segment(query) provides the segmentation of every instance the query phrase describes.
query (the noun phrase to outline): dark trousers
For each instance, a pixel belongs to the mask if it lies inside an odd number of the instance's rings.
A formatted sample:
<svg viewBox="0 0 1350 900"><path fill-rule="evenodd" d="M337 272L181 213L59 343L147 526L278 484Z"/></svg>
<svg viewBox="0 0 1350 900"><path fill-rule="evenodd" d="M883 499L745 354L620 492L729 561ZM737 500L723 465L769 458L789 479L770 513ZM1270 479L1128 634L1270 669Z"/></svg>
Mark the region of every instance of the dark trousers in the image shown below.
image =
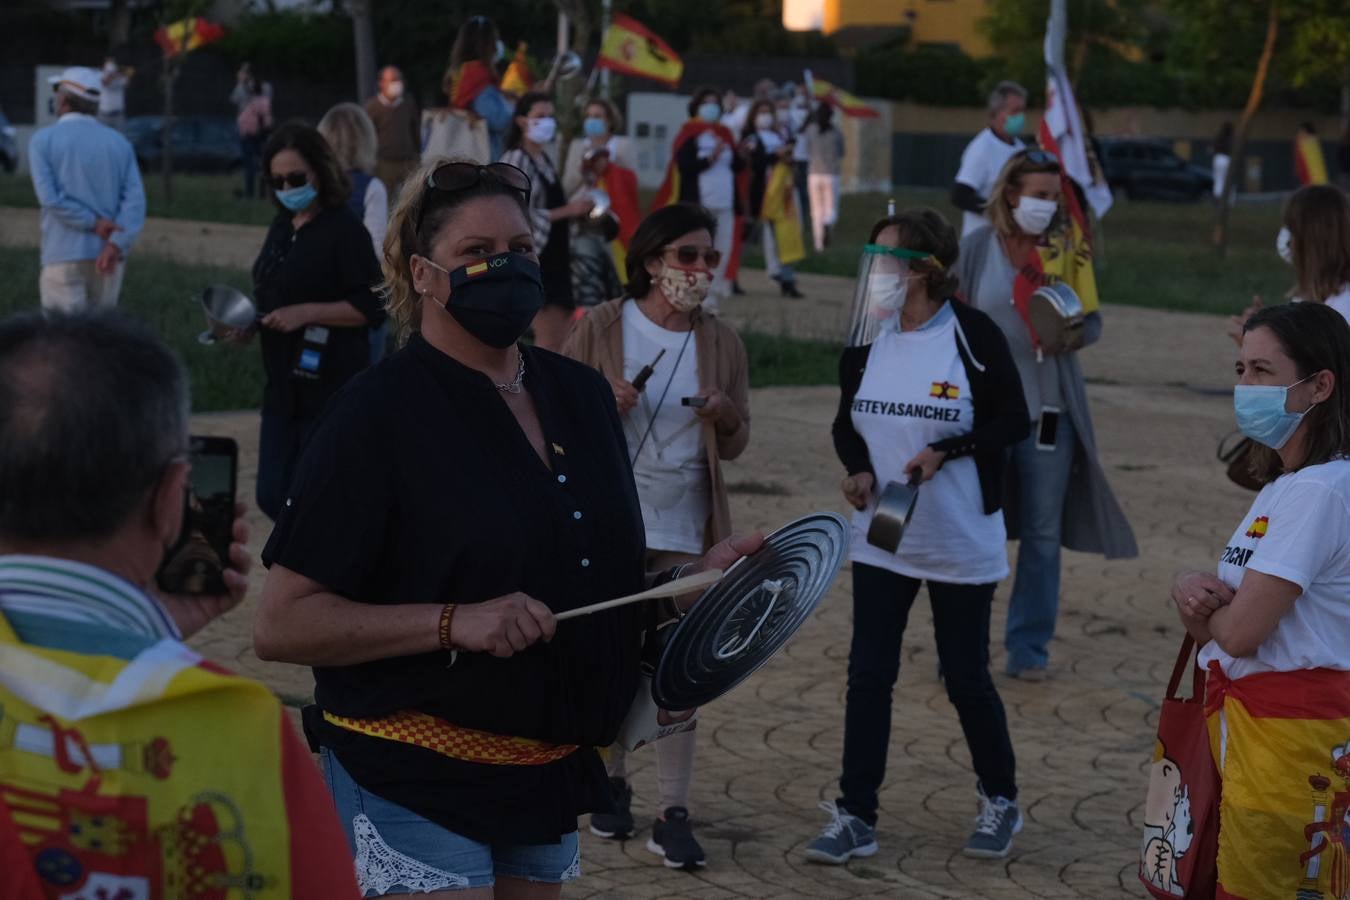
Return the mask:
<svg viewBox="0 0 1350 900"><path fill-rule="evenodd" d="M265 191L257 190L261 187L258 183L258 173L260 162L261 136L241 136L240 142L241 148L241 166L244 180L243 197L248 198L255 197L255 189L258 197L264 195Z"/></svg>
<svg viewBox="0 0 1350 900"><path fill-rule="evenodd" d="M853 564L854 618L847 683L843 769L839 807L875 826L890 737L893 689L899 674L902 640L908 616L921 582L877 567ZM1015 761L1004 708L989 671L989 630L994 584L970 585L928 581L938 656L949 700L955 706L980 784L988 795L1016 798Z"/></svg>
<svg viewBox="0 0 1350 900"><path fill-rule="evenodd" d="M259 445L259 458L255 493L258 506L270 518L275 520L280 513L296 469L302 449L316 420L299 420L283 415L265 412L262 415Z"/></svg>

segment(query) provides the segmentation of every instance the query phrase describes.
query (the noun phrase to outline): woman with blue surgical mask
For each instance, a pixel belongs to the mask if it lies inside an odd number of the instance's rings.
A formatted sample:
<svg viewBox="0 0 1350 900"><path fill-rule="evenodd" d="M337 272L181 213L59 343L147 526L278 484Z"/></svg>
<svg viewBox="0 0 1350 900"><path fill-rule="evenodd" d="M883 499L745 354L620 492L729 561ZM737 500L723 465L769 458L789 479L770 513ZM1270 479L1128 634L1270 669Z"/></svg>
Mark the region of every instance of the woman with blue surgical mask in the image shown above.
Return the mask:
<svg viewBox="0 0 1350 900"><path fill-rule="evenodd" d="M602 97L593 97L585 106L579 135L573 138L568 149L562 175L564 189L570 196L585 184L582 164L588 152L603 150L608 151L610 164L637 171L636 153L632 141L626 136L620 133L623 129L623 121L619 111L612 101Z"/></svg>
<svg viewBox="0 0 1350 900"><path fill-rule="evenodd" d="M1350 324L1322 303L1291 303L1258 312L1244 325L1233 405L1238 427L1259 446L1251 461L1253 476L1265 484L1218 557L1217 571L1185 573L1176 577L1171 594L1183 625L1198 646L1197 664L1206 670L1205 707L1221 780L1217 869L1220 896L1266 897L1335 894L1341 859L1317 850L1339 839L1342 813L1315 812L1318 776L1330 776L1340 791L1350 757L1350 603L1350 393Z"/></svg>
<svg viewBox="0 0 1350 900"><path fill-rule="evenodd" d="M351 182L332 149L315 128L294 124L277 129L263 150L263 172L278 211L252 269L254 298L260 315L257 326L232 336L237 344L259 335L265 373L256 496L260 508L272 519L278 515L300 451L328 399L352 377L370 364L369 330L382 324L386 315L373 287L380 279L380 267L364 224L348 205Z"/></svg>
<svg viewBox="0 0 1350 900"><path fill-rule="evenodd" d="M568 335L576 307L572 289L570 242L570 222L588 214L594 205L587 192L569 201L549 151L557 135L557 121L551 95L540 92L529 92L516 103L514 119L505 137L506 150L500 160L524 171L532 184L529 202L531 227L543 280L545 306L535 318L533 326L536 346L559 353Z"/></svg>
<svg viewBox="0 0 1350 900"><path fill-rule="evenodd" d="M991 316L1005 333L1020 375L1032 428L1030 435L1010 448L1008 478L1012 486L1007 512L1009 537L1020 541L1005 635L1006 671L1013 676L1037 682L1046 678L1060 599L1061 547L1102 554L1109 559L1137 556L1135 539L1097 458L1092 419L1077 350L1049 353L1030 322L1031 295L1050 278L1045 261L1076 252L1066 232L1060 164L1055 156L1042 150L1023 150L1010 157L995 183L986 209L990 222L962 238L959 278L971 303ZM1084 304L1081 329L1084 347L1102 335L1102 313Z"/></svg>

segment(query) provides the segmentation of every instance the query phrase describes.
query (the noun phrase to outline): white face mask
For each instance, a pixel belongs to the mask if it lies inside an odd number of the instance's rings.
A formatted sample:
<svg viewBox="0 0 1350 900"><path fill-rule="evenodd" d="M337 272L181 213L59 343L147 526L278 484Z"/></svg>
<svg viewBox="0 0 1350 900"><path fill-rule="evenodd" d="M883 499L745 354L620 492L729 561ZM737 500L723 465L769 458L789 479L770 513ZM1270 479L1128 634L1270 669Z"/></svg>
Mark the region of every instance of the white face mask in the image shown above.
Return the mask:
<svg viewBox="0 0 1350 900"><path fill-rule="evenodd" d="M386 90L386 96L392 100L397 100L403 95L404 89L404 83L400 80L395 80L388 84Z"/></svg>
<svg viewBox="0 0 1350 900"><path fill-rule="evenodd" d="M1292 242L1292 235L1287 227L1281 227L1277 236L1276 245L1277 253L1284 262L1291 265L1293 264Z"/></svg>
<svg viewBox="0 0 1350 900"><path fill-rule="evenodd" d="M556 134L557 124L555 117L548 116L529 120L526 132L526 136L535 144L545 144L552 140Z"/></svg>
<svg viewBox="0 0 1350 900"><path fill-rule="evenodd" d="M1017 207L1012 210L1014 221L1023 232L1030 235L1038 235L1044 232L1054 217L1058 209L1057 202L1029 196L1021 196Z"/></svg>
<svg viewBox="0 0 1350 900"><path fill-rule="evenodd" d="M762 130L768 130L773 127L775 120L772 114L762 113L756 116L755 121L756 128Z"/></svg>
<svg viewBox="0 0 1350 900"><path fill-rule="evenodd" d="M878 310L894 311L900 309L904 304L907 295L908 279L895 272L873 272L868 277L867 293Z"/></svg>

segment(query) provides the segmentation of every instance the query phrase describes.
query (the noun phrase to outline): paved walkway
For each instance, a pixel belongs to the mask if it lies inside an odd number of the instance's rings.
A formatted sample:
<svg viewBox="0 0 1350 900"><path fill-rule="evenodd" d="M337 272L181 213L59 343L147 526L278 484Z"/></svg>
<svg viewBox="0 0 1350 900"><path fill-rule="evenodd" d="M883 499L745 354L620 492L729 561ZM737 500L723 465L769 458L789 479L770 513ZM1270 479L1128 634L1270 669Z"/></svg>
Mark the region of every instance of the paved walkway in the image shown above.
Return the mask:
<svg viewBox="0 0 1350 900"><path fill-rule="evenodd" d="M1181 633L1166 596L1176 569L1211 565L1250 497L1227 483L1213 457L1215 441L1231 427L1232 350L1216 318L1112 306L1103 341L1083 354L1102 458L1139 538L1140 559L1108 563L1098 557L1067 553L1060 630L1052 649L1052 679L1039 685L996 677L1009 714L1027 823L1009 860L998 862L966 860L958 852L972 826L975 804L973 776L954 712L936 679L930 613L916 604L906 642L880 826L881 854L840 869L806 864L799 853L825 821L815 804L834 796L840 756L844 677L850 626L848 571L818 613L783 654L731 695L704 711L692 807L710 865L694 875L668 870L644 848L646 833L623 845L583 837L583 878L563 892L566 898L839 898L861 896L909 898L1107 898L1144 896L1134 879L1142 803L1158 700ZM753 435L747 454L726 468L737 526L769 529L816 509L844 511L829 434L837 393L824 386L752 391ZM761 273L746 273L752 297L732 301L727 319L768 331L824 336L843 313L852 288L847 280L802 276L805 301L777 301ZM206 654L263 679L293 704L306 701L312 684L305 670L257 661L250 648L251 597L243 609L210 627L193 642ZM193 426L201 432L237 436L243 453L240 491L250 494L256 467L256 414L200 416ZM656 812L652 754L648 750L631 756L637 815L644 824ZM1007 583L996 596L994 634L1002 635ZM256 517L254 545L260 547L267 525ZM994 670L1002 672L1002 649L994 646Z"/></svg>

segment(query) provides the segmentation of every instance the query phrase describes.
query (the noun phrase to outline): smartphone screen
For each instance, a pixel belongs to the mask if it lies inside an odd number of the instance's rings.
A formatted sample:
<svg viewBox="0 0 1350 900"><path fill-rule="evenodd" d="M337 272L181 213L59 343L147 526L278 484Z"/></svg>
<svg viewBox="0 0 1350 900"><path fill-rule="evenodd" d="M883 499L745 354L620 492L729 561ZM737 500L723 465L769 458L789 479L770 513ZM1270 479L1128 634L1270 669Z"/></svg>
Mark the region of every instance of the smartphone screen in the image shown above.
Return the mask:
<svg viewBox="0 0 1350 900"><path fill-rule="evenodd" d="M193 436L191 440L191 470L186 498L182 532L177 543L167 556L157 575L158 586L168 593L206 595L226 594L223 572L227 565L234 518L237 465L237 444L230 438Z"/></svg>
<svg viewBox="0 0 1350 900"><path fill-rule="evenodd" d="M1038 449L1050 450L1055 449L1060 411L1056 408L1050 407L1043 407L1040 418L1036 445Z"/></svg>

